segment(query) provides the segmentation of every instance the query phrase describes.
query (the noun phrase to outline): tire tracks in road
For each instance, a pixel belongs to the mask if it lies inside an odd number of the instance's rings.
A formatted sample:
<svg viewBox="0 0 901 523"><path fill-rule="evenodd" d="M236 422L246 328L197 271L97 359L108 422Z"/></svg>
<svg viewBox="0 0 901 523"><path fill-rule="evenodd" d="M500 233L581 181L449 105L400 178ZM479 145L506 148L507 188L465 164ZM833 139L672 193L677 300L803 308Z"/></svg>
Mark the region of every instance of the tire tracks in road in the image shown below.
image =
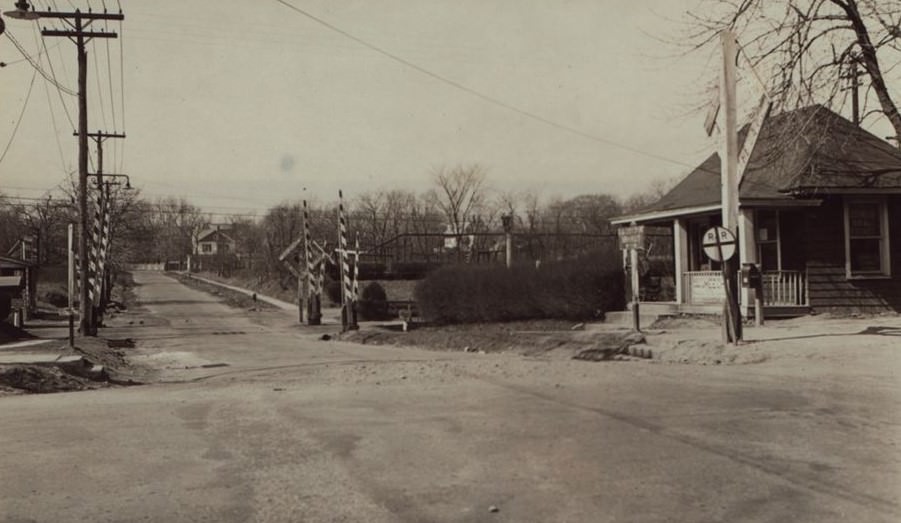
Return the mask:
<svg viewBox="0 0 901 523"><path fill-rule="evenodd" d="M885 515L901 518L901 505L895 502L871 495L849 487L783 467L720 444L714 443L670 429L662 425L637 416L633 416L605 408L589 406L567 400L522 386L483 376L467 373L469 377L503 389L568 408L590 413L617 421L633 427L683 444L704 452L715 455L754 469L787 484L791 488L801 488L813 494L831 496L864 508L877 511Z"/></svg>

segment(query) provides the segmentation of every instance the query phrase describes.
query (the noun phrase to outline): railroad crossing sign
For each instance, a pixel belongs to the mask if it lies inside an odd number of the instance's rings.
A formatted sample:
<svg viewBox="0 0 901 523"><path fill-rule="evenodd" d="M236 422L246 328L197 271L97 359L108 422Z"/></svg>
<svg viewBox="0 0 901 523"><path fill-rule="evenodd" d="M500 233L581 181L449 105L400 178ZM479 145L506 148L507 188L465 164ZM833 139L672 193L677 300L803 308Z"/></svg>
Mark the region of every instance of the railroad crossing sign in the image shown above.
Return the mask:
<svg viewBox="0 0 901 523"><path fill-rule="evenodd" d="M721 227L712 227L704 233L702 241L702 246L705 253L711 260L719 262L730 259L735 254L736 246L736 241L732 232L725 228Z"/></svg>

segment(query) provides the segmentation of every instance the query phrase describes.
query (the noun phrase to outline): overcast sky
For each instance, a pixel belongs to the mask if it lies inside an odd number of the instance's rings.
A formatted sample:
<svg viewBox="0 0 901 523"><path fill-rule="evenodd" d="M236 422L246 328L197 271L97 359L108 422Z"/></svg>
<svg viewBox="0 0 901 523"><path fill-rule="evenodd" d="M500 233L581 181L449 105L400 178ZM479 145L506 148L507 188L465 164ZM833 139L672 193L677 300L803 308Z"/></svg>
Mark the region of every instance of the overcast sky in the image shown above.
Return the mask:
<svg viewBox="0 0 901 523"><path fill-rule="evenodd" d="M120 39L89 44L89 130L127 132L127 140L106 142L105 171L123 170L146 196L182 195L210 211L244 213L302 197L333 201L340 187L349 197L370 190L402 188L419 192L430 187L433 168L476 163L487 169L490 186L499 191L532 189L548 197L603 192L621 196L645 189L652 180L679 176L714 147L702 130L703 114L683 115L706 83L716 80L718 61L708 53L677 59L678 50L655 39L675 34L670 20L696 3L671 0L561 0L533 2L518 0L287 0L295 5L350 34L428 71L397 62L272 0L120 0L126 17ZM76 142L56 89L37 76L20 128L0 169L0 190L11 195L40 196L76 169ZM0 70L0 148L4 147L22 110L33 72L8 39L1 38L0 60L11 64ZM75 90L76 52L72 42L47 37L48 52L58 83ZM33 23L7 19L8 30L31 53L39 49ZM101 0L40 0L37 7L101 6ZM62 94L70 116L75 119L76 98ZM124 107L120 87L120 42L124 66ZM12 9L13 0L0 0L0 10ZM547 121L517 113L512 107Z"/></svg>

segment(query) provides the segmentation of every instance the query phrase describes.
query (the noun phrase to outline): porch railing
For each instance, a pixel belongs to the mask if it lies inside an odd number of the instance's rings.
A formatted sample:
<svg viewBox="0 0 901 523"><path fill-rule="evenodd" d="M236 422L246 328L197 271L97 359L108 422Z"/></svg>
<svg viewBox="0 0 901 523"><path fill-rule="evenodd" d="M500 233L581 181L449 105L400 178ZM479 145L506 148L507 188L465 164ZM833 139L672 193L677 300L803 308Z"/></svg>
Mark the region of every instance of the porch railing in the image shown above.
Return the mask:
<svg viewBox="0 0 901 523"><path fill-rule="evenodd" d="M804 271L773 271L762 273L765 306L808 306L807 285L807 279Z"/></svg>

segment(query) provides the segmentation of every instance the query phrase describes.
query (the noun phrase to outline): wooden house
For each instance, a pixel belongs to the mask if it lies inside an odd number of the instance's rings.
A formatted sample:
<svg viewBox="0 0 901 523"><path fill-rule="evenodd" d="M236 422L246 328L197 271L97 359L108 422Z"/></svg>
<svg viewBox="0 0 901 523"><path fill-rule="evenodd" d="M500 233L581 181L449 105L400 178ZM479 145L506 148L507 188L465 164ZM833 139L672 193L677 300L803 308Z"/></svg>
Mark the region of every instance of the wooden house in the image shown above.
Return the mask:
<svg viewBox="0 0 901 523"><path fill-rule="evenodd" d="M739 185L738 253L741 263L756 263L763 273L764 314L785 316L832 310L853 311L901 311L901 150L824 107L812 106L770 117L765 121ZM656 202L634 214L612 220L615 225L653 225L671 228L673 237L673 259L675 279L675 301L643 306L643 311L670 312L719 312L724 295L720 266L703 255L701 239L706 229L721 223L721 187L719 154L713 154ZM750 299L747 291L742 291L742 307L747 313ZM747 133L747 127L738 134L741 144Z"/></svg>
<svg viewBox="0 0 901 523"><path fill-rule="evenodd" d="M227 232L220 227L206 229L200 232L195 239L194 252L194 256L213 256L223 254L231 254L235 253L236 242Z"/></svg>

